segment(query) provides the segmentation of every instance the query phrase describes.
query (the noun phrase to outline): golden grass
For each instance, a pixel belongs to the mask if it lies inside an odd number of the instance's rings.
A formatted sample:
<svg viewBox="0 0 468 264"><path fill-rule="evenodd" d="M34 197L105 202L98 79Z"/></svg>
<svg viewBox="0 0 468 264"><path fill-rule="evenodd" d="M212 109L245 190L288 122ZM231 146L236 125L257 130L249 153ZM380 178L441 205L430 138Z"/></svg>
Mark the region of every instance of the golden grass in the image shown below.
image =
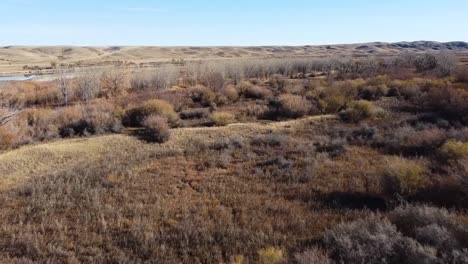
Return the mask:
<svg viewBox="0 0 468 264"><path fill-rule="evenodd" d="M111 135L79 139L63 140L54 142L23 147L0 155L0 189L8 189L32 177L49 174L58 171L65 170L70 167L81 162L97 160L110 152L117 150L125 151L129 146L136 146L143 151L149 147L158 148L169 150L182 150L197 143L203 142L207 143L234 135L241 135L245 137L268 133L286 131L309 121L331 118L335 116L317 116L301 119L282 122L262 123L245 123L233 124L223 127L180 128L171 130L171 139L164 144L146 144L133 137L125 135Z"/></svg>

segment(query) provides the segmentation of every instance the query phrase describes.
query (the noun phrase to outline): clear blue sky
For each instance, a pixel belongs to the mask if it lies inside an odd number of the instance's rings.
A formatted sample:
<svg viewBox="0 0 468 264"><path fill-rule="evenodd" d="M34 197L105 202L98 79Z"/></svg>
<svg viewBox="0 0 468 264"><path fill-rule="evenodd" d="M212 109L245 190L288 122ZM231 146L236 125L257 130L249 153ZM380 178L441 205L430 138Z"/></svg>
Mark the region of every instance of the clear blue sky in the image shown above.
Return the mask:
<svg viewBox="0 0 468 264"><path fill-rule="evenodd" d="M211 0L165 0L72 0L0 0L0 45L156 45L160 46L187 45L287 45L351 43L377 41L427 40L446 41L459 40L468 41L468 0L293 0Z"/></svg>

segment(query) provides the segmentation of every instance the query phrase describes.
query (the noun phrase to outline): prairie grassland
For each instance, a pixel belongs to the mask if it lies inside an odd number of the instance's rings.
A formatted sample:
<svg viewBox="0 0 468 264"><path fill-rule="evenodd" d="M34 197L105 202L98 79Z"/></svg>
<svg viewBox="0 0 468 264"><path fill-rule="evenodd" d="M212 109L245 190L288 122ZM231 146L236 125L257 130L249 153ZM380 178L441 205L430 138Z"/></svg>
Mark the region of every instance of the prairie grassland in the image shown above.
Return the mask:
<svg viewBox="0 0 468 264"><path fill-rule="evenodd" d="M103 71L93 68L69 78L70 68L58 68L58 80L49 82L21 82L2 84L0 99L0 250L0 263L357 263L468 263L468 118L468 70L453 53L404 54L389 58L284 58L187 63L182 61L143 72L133 72L124 67Z"/></svg>

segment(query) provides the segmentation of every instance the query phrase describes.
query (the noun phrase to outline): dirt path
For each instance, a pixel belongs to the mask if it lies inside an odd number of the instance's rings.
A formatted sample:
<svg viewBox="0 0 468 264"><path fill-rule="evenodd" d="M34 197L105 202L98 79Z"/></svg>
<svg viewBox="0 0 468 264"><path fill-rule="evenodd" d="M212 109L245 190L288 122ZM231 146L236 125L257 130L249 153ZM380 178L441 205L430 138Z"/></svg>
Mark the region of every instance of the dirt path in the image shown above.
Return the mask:
<svg viewBox="0 0 468 264"><path fill-rule="evenodd" d="M148 144L139 140L134 137L122 134L65 140L35 145L25 146L15 150L0 154L0 190L10 188L33 177L41 176L50 174L58 170L62 170L84 161L92 161L100 158L113 151L143 151L155 148L173 150L182 150L193 144L200 142L210 142L235 135L248 137L260 134L279 132L290 130L310 121L335 118L329 114L324 116L317 116L288 121L265 123L243 123L233 124L223 127L178 128L171 131L171 139L164 144Z"/></svg>

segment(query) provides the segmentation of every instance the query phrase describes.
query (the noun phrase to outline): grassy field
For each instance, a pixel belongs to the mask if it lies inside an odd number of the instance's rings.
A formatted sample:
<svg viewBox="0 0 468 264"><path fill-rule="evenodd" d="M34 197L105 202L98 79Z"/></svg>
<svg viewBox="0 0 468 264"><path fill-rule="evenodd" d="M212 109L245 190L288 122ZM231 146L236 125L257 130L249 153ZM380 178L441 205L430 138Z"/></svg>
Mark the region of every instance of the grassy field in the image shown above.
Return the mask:
<svg viewBox="0 0 468 264"><path fill-rule="evenodd" d="M109 68L55 68L57 80L1 83L0 91L0 263L259 263L263 264L400 263L468 263L468 68L463 64L465 57L446 52L402 54L390 57L338 58L276 58L260 60L226 60L168 64L141 72L129 67ZM55 54L55 49L40 51Z"/></svg>

